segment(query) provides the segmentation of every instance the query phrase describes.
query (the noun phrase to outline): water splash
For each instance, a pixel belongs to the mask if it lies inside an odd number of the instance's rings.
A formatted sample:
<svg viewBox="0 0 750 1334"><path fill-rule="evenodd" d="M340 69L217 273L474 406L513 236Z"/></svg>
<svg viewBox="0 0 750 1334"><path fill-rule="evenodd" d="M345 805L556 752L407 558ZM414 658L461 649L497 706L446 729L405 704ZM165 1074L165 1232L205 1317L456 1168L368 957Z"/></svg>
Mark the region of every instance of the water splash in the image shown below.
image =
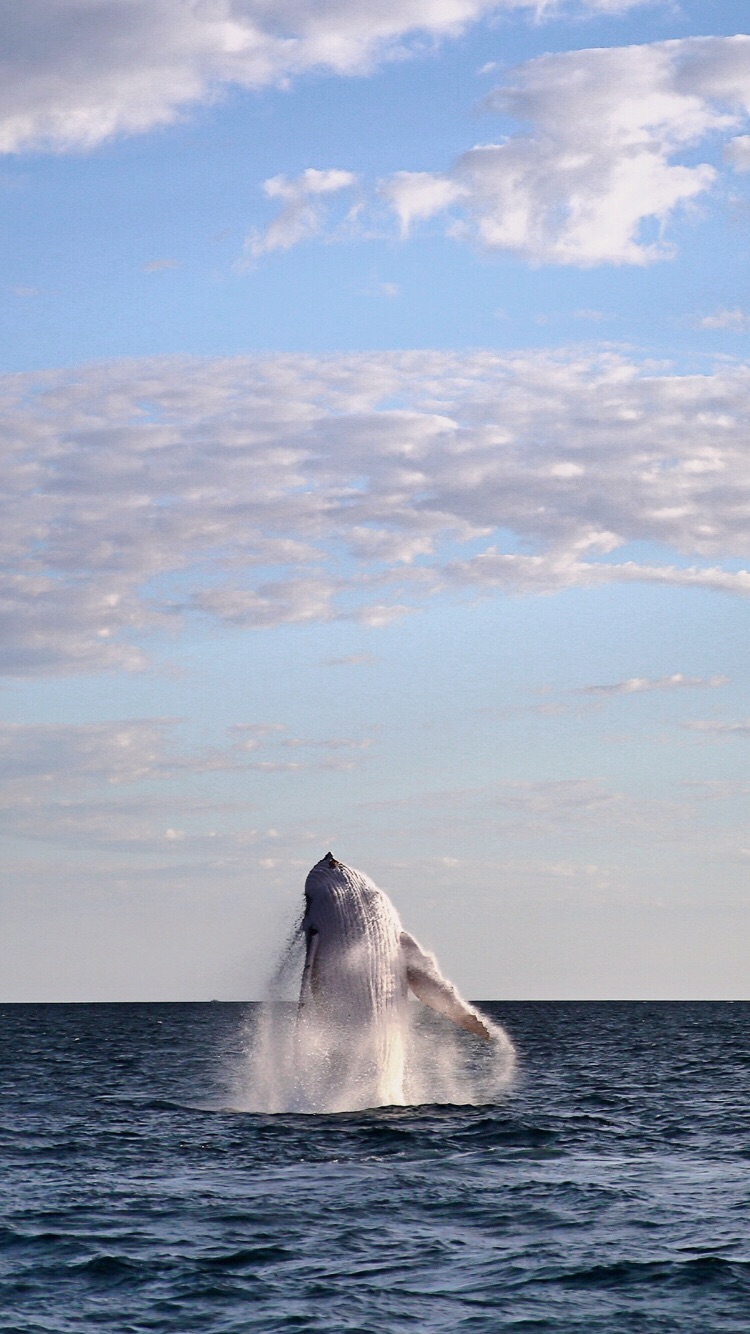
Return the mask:
<svg viewBox="0 0 750 1334"><path fill-rule="evenodd" d="M515 1050L505 1030L485 1017L493 1039L482 1042L456 1029L448 1020L411 1001L400 1016L393 1017L390 1035L391 1051L401 1049L402 1059L384 1080L382 1071L374 1067L366 1035L342 1034L320 1022L308 1023L302 1040L294 1001L265 1000L248 1025L246 1054L235 1074L231 1104L242 1110L265 1114L296 1113L320 1114L362 1110L376 1106L405 1106L425 1104L481 1105L496 1102L511 1086L515 1070Z"/></svg>

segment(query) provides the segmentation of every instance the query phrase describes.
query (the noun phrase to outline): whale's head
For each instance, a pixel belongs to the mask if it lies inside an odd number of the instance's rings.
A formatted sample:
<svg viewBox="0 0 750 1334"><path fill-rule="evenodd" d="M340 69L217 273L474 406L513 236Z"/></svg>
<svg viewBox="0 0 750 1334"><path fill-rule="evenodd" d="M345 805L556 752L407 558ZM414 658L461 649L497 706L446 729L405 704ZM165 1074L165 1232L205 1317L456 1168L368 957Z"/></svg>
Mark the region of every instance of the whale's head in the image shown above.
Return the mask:
<svg viewBox="0 0 750 1334"><path fill-rule="evenodd" d="M389 900L365 874L337 860L329 851L310 871L305 882L305 910L303 928L317 930L324 934L328 932L365 934L375 920L387 918L397 922L397 915Z"/></svg>
<svg viewBox="0 0 750 1334"><path fill-rule="evenodd" d="M334 858L332 853L328 852L310 871L306 879L305 890L306 916L310 916L311 911L316 905L320 906L347 885L349 868Z"/></svg>
<svg viewBox="0 0 750 1334"><path fill-rule="evenodd" d="M343 863L334 858L332 853L328 852L321 860L312 867L306 879L305 888L306 894L322 890L335 884L340 883L346 878L346 873L351 870Z"/></svg>

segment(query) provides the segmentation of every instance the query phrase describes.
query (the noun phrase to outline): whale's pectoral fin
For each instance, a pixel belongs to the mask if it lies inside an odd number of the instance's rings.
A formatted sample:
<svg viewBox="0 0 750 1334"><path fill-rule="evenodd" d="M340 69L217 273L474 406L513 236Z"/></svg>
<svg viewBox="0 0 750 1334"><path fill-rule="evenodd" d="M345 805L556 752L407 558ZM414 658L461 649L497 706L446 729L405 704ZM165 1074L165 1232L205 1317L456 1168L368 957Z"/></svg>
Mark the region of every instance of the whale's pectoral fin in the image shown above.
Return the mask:
<svg viewBox="0 0 750 1334"><path fill-rule="evenodd" d="M305 1005L316 992L315 961L320 941L319 932L313 928L308 930L307 934L306 957L302 976L298 1010L298 1014L302 1011Z"/></svg>
<svg viewBox="0 0 750 1334"><path fill-rule="evenodd" d="M455 1023L474 1035L489 1039L493 1036L491 1030L479 1014L463 1000L455 986L441 975L434 956L427 954L409 933L402 931L400 937L401 946L405 959L408 985L420 1001L449 1018Z"/></svg>

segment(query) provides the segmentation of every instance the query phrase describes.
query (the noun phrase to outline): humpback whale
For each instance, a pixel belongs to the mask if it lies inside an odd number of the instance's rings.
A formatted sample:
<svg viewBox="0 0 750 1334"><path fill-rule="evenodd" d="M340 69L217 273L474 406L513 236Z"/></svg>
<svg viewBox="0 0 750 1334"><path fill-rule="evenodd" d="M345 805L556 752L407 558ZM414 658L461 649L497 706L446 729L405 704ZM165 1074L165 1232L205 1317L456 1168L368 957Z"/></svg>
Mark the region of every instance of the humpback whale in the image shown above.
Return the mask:
<svg viewBox="0 0 750 1334"><path fill-rule="evenodd" d="M501 1040L508 1052L513 1050L505 1034L463 999L454 985L441 975L436 960L402 926L397 911L386 894L365 874L340 862L329 852L308 874L305 885L305 911L302 924L305 940L305 957L297 1015L297 1060L301 1082L314 1092L315 1100L327 1107L362 1107L404 1103L408 992L476 1037Z"/></svg>

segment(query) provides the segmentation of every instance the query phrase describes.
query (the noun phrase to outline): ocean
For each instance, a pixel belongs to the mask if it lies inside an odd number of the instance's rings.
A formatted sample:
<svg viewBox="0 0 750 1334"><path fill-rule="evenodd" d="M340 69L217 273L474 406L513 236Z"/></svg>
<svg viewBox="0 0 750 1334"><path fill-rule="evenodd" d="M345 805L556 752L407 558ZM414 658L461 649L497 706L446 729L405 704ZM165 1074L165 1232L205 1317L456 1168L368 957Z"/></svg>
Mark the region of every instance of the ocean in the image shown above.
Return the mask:
<svg viewBox="0 0 750 1334"><path fill-rule="evenodd" d="M247 1069L259 1007L243 1004L0 1005L0 1329L3 1334L190 1334L311 1333L527 1334L748 1334L750 1315L750 1003L508 1002L482 1007L508 1030L518 1050L517 1079L493 1101L474 1105L422 1105L329 1115L270 1115L242 1111L242 1071Z"/></svg>

